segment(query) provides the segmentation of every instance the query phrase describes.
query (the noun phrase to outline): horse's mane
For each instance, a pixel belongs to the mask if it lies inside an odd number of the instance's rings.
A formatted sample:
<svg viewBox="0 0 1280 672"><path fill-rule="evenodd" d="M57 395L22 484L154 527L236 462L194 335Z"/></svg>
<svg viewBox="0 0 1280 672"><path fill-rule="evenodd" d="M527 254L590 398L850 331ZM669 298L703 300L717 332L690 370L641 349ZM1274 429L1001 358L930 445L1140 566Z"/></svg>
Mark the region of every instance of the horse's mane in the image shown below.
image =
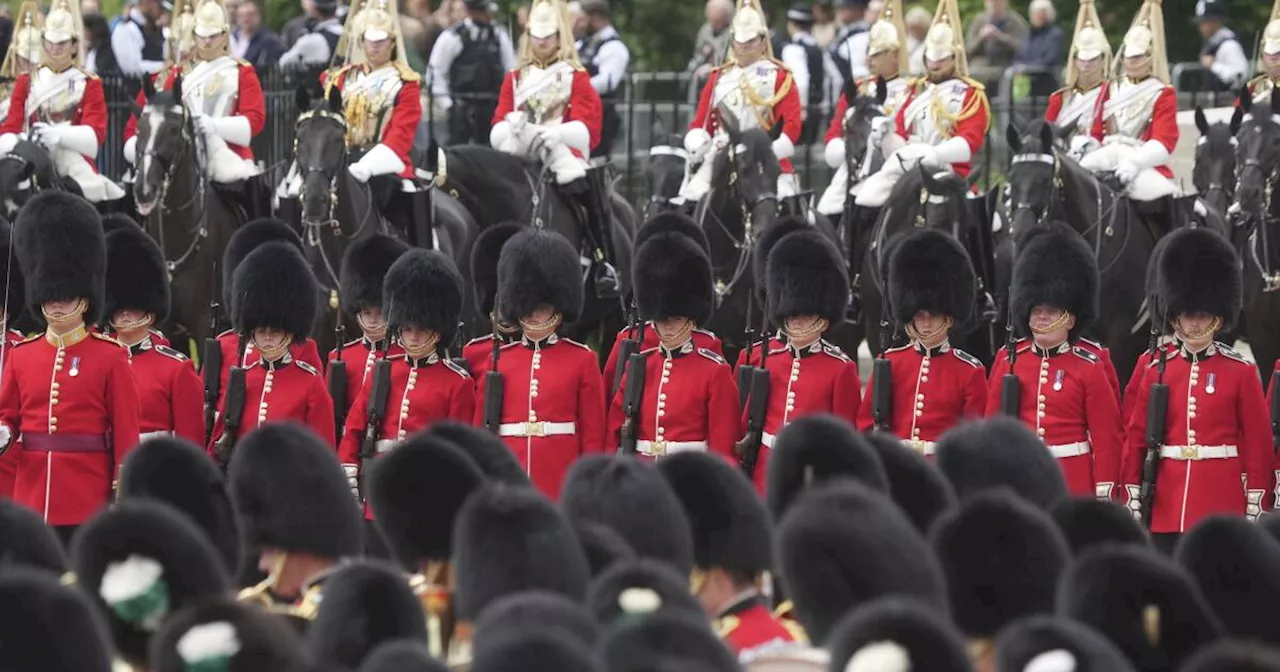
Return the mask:
<svg viewBox="0 0 1280 672"><path fill-rule="evenodd" d="M478 145L462 145L445 149L447 160L446 170L449 176L455 175L483 181L487 181L495 177L520 185L526 184L530 174L537 172L536 164L531 160L494 149Z"/></svg>
<svg viewBox="0 0 1280 672"><path fill-rule="evenodd" d="M177 98L172 91L166 90L162 91L157 91L147 102L147 106L164 107L169 107L181 105L182 101Z"/></svg>
<svg viewBox="0 0 1280 672"><path fill-rule="evenodd" d="M759 128L753 128L742 132L739 137L740 145L746 150L737 152L737 160L740 165L751 165L774 166L776 171L777 160L773 153L772 140L768 132ZM728 151L721 153L717 156L714 171L716 178L715 183L720 184L728 167Z"/></svg>

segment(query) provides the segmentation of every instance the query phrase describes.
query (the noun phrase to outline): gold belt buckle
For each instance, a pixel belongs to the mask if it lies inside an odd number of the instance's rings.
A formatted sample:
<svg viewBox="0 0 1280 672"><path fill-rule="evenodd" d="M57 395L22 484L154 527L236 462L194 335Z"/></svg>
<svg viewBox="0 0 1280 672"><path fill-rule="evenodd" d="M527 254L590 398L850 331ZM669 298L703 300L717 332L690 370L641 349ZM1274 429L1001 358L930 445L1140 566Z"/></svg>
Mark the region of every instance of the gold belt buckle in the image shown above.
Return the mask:
<svg viewBox="0 0 1280 672"><path fill-rule="evenodd" d="M546 437L544 423L540 421L538 422L530 422L526 423L525 433L526 437Z"/></svg>
<svg viewBox="0 0 1280 672"><path fill-rule="evenodd" d="M651 442L651 454L655 457L660 457L665 455L667 445L666 441L659 440Z"/></svg>
<svg viewBox="0 0 1280 672"><path fill-rule="evenodd" d="M1199 450L1198 446L1192 445L1182 446L1181 453L1181 458L1184 460L1195 460L1199 459Z"/></svg>
<svg viewBox="0 0 1280 672"><path fill-rule="evenodd" d="M919 439L913 439L910 441L910 445L913 450L918 453L923 453L925 450L925 442Z"/></svg>

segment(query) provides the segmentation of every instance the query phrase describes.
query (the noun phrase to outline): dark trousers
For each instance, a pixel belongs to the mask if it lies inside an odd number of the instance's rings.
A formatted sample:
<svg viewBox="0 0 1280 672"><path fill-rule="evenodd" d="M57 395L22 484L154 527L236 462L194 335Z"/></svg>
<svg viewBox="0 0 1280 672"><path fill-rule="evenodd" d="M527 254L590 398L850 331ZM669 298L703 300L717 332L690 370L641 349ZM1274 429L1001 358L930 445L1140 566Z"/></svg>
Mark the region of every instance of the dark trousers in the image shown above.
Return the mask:
<svg viewBox="0 0 1280 672"><path fill-rule="evenodd" d="M380 530L376 526L374 521L365 519L365 552L366 556L383 560L392 560L392 554L388 545Z"/></svg>
<svg viewBox="0 0 1280 672"><path fill-rule="evenodd" d="M1169 557L1173 556L1179 542L1183 535L1180 533L1152 533L1151 536L1153 544L1160 553Z"/></svg>
<svg viewBox="0 0 1280 672"><path fill-rule="evenodd" d="M448 113L449 146L472 144L488 146L492 119L496 109L496 100L492 102L483 100L470 101L456 100Z"/></svg>

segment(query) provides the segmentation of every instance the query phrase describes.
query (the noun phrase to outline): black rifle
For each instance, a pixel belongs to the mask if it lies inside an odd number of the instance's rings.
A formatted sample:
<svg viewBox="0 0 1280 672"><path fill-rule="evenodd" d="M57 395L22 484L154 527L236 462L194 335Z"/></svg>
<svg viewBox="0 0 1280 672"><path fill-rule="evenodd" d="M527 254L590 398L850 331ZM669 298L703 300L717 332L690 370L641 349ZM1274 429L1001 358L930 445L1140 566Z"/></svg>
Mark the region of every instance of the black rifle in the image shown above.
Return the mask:
<svg viewBox="0 0 1280 672"><path fill-rule="evenodd" d="M644 325L638 318L638 311L633 302L631 310L631 320L627 338L623 339L619 344L610 386L608 398L612 398L620 386L623 378L623 374L632 355L639 352L643 341Z"/></svg>
<svg viewBox="0 0 1280 672"><path fill-rule="evenodd" d="M1165 438L1169 391L1168 386L1163 382L1166 366L1167 349L1157 346L1158 331L1153 327L1151 340L1153 353L1157 356L1157 382L1150 387L1147 406L1146 439L1147 452L1144 458L1140 494L1141 520L1144 528L1150 529L1158 470Z"/></svg>
<svg viewBox="0 0 1280 672"><path fill-rule="evenodd" d="M380 427L386 414L391 382L391 361L384 358L375 362L370 392L367 401L367 415L365 431L359 455L359 470L361 477L359 484L362 501L364 498L364 477L366 464L377 455L377 444L380 439Z"/></svg>
<svg viewBox="0 0 1280 672"><path fill-rule="evenodd" d="M224 432L216 447L216 451L219 462L225 473L231 461L237 441L242 417L246 402L246 387L245 380L246 368L238 366L232 366L229 371L227 387L223 408Z"/></svg>
<svg viewBox="0 0 1280 672"><path fill-rule="evenodd" d="M504 398L504 378L498 370L501 345L496 317L493 322L493 344L490 367L485 376L485 392L484 427L496 435L499 435Z"/></svg>
<svg viewBox="0 0 1280 672"><path fill-rule="evenodd" d="M884 431L889 430L890 417L892 409L892 375L891 362L884 356L889 343L889 336L888 321L882 318L881 325L881 339L882 349L873 363L872 410L872 416L875 430Z"/></svg>
<svg viewBox="0 0 1280 672"><path fill-rule="evenodd" d="M1271 405L1270 412L1273 440L1273 449L1280 447L1280 390L1277 386L1280 382L1280 372L1273 372L1271 383Z"/></svg>
<svg viewBox="0 0 1280 672"><path fill-rule="evenodd" d="M735 451L748 478L753 478L763 439L763 431L768 409L771 384L769 373L766 365L770 346L766 340L761 347L760 367L751 372L749 395L747 405L747 432L745 437L735 445ZM767 323L761 329L762 336L768 332Z"/></svg>
<svg viewBox="0 0 1280 672"><path fill-rule="evenodd" d="M624 419L620 432L618 454L635 454L637 450L637 434L643 400L646 371L645 354L635 353L629 356L626 366L626 384L623 397L623 411Z"/></svg>
<svg viewBox="0 0 1280 672"><path fill-rule="evenodd" d="M744 332L746 338L745 357L742 364L735 371L737 388L739 392L739 404L740 410L744 410L747 405L755 370L759 368L750 364L755 343L751 315L754 299L748 299L746 313L746 325ZM769 345L769 340L762 330L760 347L767 349Z"/></svg>
<svg viewBox="0 0 1280 672"><path fill-rule="evenodd" d="M221 345L216 337L218 304L215 299L210 302L210 335L204 341L201 359L201 368L204 390L205 443L208 444L216 421L217 406L221 390L221 375L223 367Z"/></svg>
<svg viewBox="0 0 1280 672"><path fill-rule="evenodd" d="M1019 417L1021 393L1020 382L1014 370L1017 354L1017 343L1015 338L1012 320L1013 316L1009 314L1007 326L1006 353L1008 368L1008 372L1002 377L1001 386L1000 409L1002 414L1015 418Z"/></svg>
<svg viewBox="0 0 1280 672"><path fill-rule="evenodd" d="M348 372L346 363L343 359L345 329L342 322L342 316L339 311L335 328L336 344L336 358L328 364L327 375L327 382L328 392L333 402L335 421L335 437L340 441L344 432L346 417L349 411L348 386Z"/></svg>

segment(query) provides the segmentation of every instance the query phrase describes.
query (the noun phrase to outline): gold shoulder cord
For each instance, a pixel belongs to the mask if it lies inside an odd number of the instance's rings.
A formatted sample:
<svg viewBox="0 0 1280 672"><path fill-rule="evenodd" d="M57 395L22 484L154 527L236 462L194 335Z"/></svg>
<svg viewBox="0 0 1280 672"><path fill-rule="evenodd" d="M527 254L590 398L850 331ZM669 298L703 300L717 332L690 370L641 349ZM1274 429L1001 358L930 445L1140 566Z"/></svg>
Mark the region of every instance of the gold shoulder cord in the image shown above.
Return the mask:
<svg viewBox="0 0 1280 672"><path fill-rule="evenodd" d="M987 112L987 119L984 131L989 131L991 126L991 119L989 102L984 91L976 89L974 97L955 115L947 111L945 104L939 95L934 97L931 103L931 112L936 123L945 127L949 136L954 136L955 129L959 122L966 120L983 111Z"/></svg>
<svg viewBox="0 0 1280 672"><path fill-rule="evenodd" d="M739 83L739 88L753 108L759 127L766 130L771 128L775 120L773 109L790 91L793 83L793 77L789 71L782 85L770 99L761 98L753 87L749 85L749 79L744 75ZM765 109L764 114L760 112L761 108Z"/></svg>

